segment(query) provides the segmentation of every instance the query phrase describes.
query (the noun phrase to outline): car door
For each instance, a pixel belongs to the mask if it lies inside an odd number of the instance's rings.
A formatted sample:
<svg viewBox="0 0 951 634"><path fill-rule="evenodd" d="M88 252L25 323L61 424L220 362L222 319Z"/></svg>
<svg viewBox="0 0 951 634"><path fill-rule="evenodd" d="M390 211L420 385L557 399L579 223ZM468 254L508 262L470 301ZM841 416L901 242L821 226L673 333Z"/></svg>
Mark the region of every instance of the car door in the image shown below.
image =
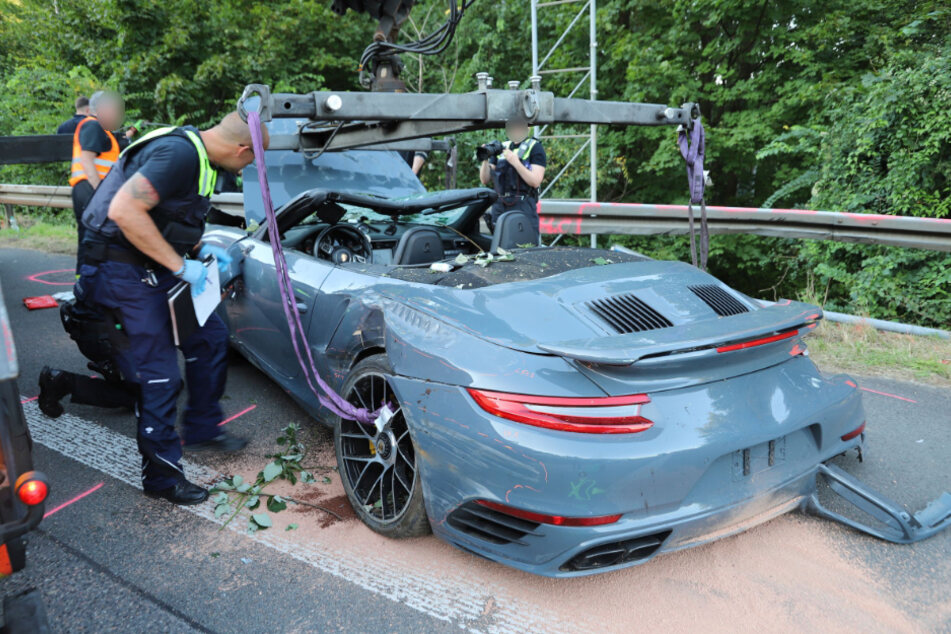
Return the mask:
<svg viewBox="0 0 951 634"><path fill-rule="evenodd" d="M301 376L281 298L271 244L252 235L234 246L242 260L240 277L236 280L226 308L231 325L233 339L268 372L275 378L290 381ZM299 251L288 249L284 253L293 289L296 308L301 318L303 332L307 333L319 287L332 269L331 265Z"/></svg>

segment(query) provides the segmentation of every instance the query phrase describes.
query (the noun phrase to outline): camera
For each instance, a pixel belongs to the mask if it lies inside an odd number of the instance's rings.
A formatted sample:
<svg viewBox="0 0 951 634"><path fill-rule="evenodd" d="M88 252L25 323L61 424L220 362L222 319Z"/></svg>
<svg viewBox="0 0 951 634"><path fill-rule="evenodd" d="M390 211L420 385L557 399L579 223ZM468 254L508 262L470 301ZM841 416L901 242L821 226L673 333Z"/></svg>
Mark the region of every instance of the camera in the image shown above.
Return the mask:
<svg viewBox="0 0 951 634"><path fill-rule="evenodd" d="M476 148L476 156L478 161L484 161L503 152L503 145L501 141L495 140Z"/></svg>

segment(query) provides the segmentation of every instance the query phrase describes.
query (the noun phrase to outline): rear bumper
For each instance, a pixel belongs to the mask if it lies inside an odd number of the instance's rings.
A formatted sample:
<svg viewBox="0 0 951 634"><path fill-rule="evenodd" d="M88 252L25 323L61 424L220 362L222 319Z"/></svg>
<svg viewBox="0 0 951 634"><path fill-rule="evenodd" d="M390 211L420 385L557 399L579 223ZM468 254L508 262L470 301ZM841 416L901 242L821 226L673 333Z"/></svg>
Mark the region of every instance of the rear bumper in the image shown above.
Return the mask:
<svg viewBox="0 0 951 634"><path fill-rule="evenodd" d="M689 548L739 533L804 505L815 488L815 469L772 489L762 491L756 498L735 504L693 512L686 506L666 515L648 518L624 517L616 523L599 529L551 526L542 526L540 534L528 539L573 545L546 561L525 562L506 552L486 547L485 543L451 527L451 523L434 526L434 533L453 544L483 557L539 575L555 577L581 576L602 573L644 563L659 554ZM624 544L651 539L650 544L633 552ZM619 553L620 548L628 548L628 557ZM528 548L537 547L532 543L527 543Z"/></svg>
<svg viewBox="0 0 951 634"><path fill-rule="evenodd" d="M808 359L795 357L783 364L724 381L653 394L641 413L657 423L650 430L636 434L608 436L551 431L500 419L480 409L462 388L397 377L393 381L417 445L427 509L435 533L453 544L487 558L533 573L551 576L577 576L643 563L657 554L687 548L732 534L801 506L815 490L816 471L821 463L864 442L864 433L845 442L840 438L864 423L860 394L845 377L823 378ZM575 517L596 517L621 514L619 521L599 526L572 527L541 524L517 527L530 529L512 539L505 528L498 534L471 528L486 520L473 502L482 499L537 513ZM590 550L619 543L632 551L628 557L592 568L576 565Z"/></svg>

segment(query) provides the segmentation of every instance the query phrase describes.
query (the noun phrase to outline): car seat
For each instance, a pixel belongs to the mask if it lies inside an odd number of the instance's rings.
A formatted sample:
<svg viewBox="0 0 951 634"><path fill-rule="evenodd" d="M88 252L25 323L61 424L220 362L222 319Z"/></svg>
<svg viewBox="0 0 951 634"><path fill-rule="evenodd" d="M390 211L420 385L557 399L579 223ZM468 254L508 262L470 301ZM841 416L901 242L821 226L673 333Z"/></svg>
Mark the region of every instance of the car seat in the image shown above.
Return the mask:
<svg viewBox="0 0 951 634"><path fill-rule="evenodd" d="M490 253L496 253L498 248L513 249L520 245L530 244L534 246L539 244L539 236L537 228L537 222L526 214L514 211L510 211L501 215L496 223L490 248Z"/></svg>
<svg viewBox="0 0 951 634"><path fill-rule="evenodd" d="M441 260L445 258L443 243L439 234L433 228L417 226L411 228L404 232L394 250L392 263L398 265L405 265L428 264Z"/></svg>

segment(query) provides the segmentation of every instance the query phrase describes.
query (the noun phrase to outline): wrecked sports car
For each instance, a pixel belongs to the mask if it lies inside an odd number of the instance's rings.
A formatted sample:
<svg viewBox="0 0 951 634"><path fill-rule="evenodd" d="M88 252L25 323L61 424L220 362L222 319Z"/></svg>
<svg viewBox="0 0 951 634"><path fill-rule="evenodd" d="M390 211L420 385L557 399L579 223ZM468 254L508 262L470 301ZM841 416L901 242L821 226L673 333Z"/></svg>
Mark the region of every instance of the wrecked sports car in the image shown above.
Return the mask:
<svg viewBox="0 0 951 634"><path fill-rule="evenodd" d="M533 573L554 576L589 574L643 562L660 553L681 549L731 534L805 504L815 496L817 472L825 461L864 443L864 416L859 392L848 376L823 376L809 358L802 337L822 318L818 308L790 301L765 307L688 264L652 260L638 255L573 247L535 247L522 243L516 223L499 223L494 236L480 234L479 219L496 195L484 189L409 194L398 199L314 188L295 195L279 189L278 236L266 230L211 226L205 239L230 248L235 258L220 311L228 323L234 345L320 421L334 427L339 472L356 513L375 531L393 537L418 536L430 530L460 548ZM310 391L296 361L275 279L271 240L281 240L307 337L321 374L351 403L371 409L387 402L396 413L381 431L328 415ZM281 173L281 161L271 160L268 172ZM375 153L379 165L389 153Z"/></svg>

